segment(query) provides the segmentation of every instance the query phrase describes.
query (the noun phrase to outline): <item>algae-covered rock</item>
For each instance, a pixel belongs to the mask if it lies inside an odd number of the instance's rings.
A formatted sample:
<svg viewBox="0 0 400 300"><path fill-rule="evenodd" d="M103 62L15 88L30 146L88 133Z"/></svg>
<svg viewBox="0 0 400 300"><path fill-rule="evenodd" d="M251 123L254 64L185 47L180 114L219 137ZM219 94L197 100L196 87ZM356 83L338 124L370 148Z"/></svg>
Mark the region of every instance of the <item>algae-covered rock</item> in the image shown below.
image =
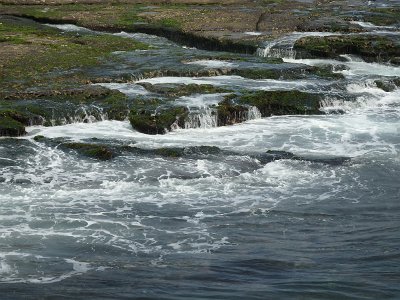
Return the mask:
<svg viewBox="0 0 400 300"><path fill-rule="evenodd" d="M281 71L277 69L268 69L256 68L252 68L250 69L235 69L233 73L236 75L246 78L253 79L277 79L281 77L283 75Z"/></svg>
<svg viewBox="0 0 400 300"><path fill-rule="evenodd" d="M233 104L229 99L225 99L225 100L219 103L217 109L218 126L232 125L238 123L245 122L248 118L248 107L247 107L240 105Z"/></svg>
<svg viewBox="0 0 400 300"><path fill-rule="evenodd" d="M316 66L312 67L307 70L309 75L314 75L321 78L325 79L329 79L338 80L343 79L346 77L341 73L335 73L332 65L323 65L321 66Z"/></svg>
<svg viewBox="0 0 400 300"><path fill-rule="evenodd" d="M294 45L295 50L300 52L302 57L326 57L335 58L343 54L352 54L357 55L368 61L388 61L395 57L400 57L400 44L397 42L387 37L370 35L343 35L339 36L332 36L318 37L312 36L300 38Z"/></svg>
<svg viewBox="0 0 400 300"><path fill-rule="evenodd" d="M393 81L389 80L390 81L384 80L376 80L375 82L376 86L386 92L391 92L396 89L396 85Z"/></svg>
<svg viewBox="0 0 400 300"><path fill-rule="evenodd" d="M153 149L144 149L136 147L125 147L126 152L131 153L148 156L151 155L164 157L169 158L176 158L185 157L196 158L204 156L208 156L213 155L213 156L221 154L223 152L220 148L213 146L191 146L187 147L177 148L179 147L167 148L165 147Z"/></svg>
<svg viewBox="0 0 400 300"><path fill-rule="evenodd" d="M38 135L34 137L33 140L37 142L41 142L47 140L45 139L47 138L42 135Z"/></svg>
<svg viewBox="0 0 400 300"><path fill-rule="evenodd" d="M82 155L88 157L100 160L110 160L116 156L115 150L114 148L104 144L87 142L73 142L69 141L64 138L48 138L41 135L37 135L32 139L37 142L46 144L48 146L53 147L57 147L62 150L66 151L73 150Z"/></svg>
<svg viewBox="0 0 400 300"><path fill-rule="evenodd" d="M10 110L3 110L5 111L0 111L0 136L6 136L15 137L20 136L26 134L25 127L29 122L29 118L23 114L20 113L16 111Z"/></svg>
<svg viewBox="0 0 400 300"><path fill-rule="evenodd" d="M325 164L333 166L339 166L349 162L351 160L349 157L339 156L331 156L333 157L325 156L300 156L290 152L278 150L269 150L264 153L260 154L255 157L263 164L269 163L278 160L294 160Z"/></svg>
<svg viewBox="0 0 400 300"><path fill-rule="evenodd" d="M320 110L320 102L322 99L322 95L303 92L295 90L293 91L261 91L245 94L239 97L236 101L240 104L253 106L257 107L263 117L267 117L273 115L285 115L289 114L293 115L304 114L323 114Z"/></svg>
<svg viewBox="0 0 400 300"><path fill-rule="evenodd" d="M129 113L129 105L127 96L120 92L100 87L82 88L44 91L43 93L28 92L24 93L17 93L13 95L16 99L4 101L0 101L0 113L6 111L9 116L12 111L12 118L27 126L36 125L52 126L77 122L86 122L96 120L101 120L105 118L112 120L125 120Z"/></svg>
<svg viewBox="0 0 400 300"><path fill-rule="evenodd" d="M400 66L400 57L393 57L392 59L391 57L390 63L397 66Z"/></svg>
<svg viewBox="0 0 400 300"><path fill-rule="evenodd" d="M10 117L9 116L0 114L0 136L6 136L15 137L20 136L26 134L25 127L23 124Z"/></svg>
<svg viewBox="0 0 400 300"><path fill-rule="evenodd" d="M220 93L224 93L228 91L226 89L208 84L153 84L144 82L138 84L142 86L147 90L151 92L159 94L166 97L177 97L186 96L194 94L205 94Z"/></svg>
<svg viewBox="0 0 400 300"><path fill-rule="evenodd" d="M380 8L374 8L370 10L370 12L363 17L364 21L373 23L374 24L380 26L388 26L392 25L397 24L400 22L400 8L396 7L382 7Z"/></svg>
<svg viewBox="0 0 400 300"><path fill-rule="evenodd" d="M161 109L154 113L144 110L136 109L132 109L129 115L129 120L133 128L138 131L142 133L149 134L164 134L169 131L175 126L184 127L185 118L187 117L188 113L188 109L185 107L173 107L169 108Z"/></svg>
<svg viewBox="0 0 400 300"><path fill-rule="evenodd" d="M79 153L85 156L93 158L100 160L109 160L113 158L114 156L113 152L107 147L103 145L98 144L82 143L65 143L60 146L64 148L75 150Z"/></svg>
<svg viewBox="0 0 400 300"><path fill-rule="evenodd" d="M184 149L182 148L160 148L155 150L155 154L158 155L166 157L175 158L176 158L180 157L184 155Z"/></svg>

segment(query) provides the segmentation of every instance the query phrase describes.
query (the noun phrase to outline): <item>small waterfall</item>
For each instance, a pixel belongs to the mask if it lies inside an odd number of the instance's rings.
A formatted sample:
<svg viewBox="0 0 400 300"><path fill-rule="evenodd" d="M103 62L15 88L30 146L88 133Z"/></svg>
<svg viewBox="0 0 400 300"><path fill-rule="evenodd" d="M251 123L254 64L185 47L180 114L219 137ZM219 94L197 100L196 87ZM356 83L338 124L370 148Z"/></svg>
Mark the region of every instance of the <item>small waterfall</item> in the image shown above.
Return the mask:
<svg viewBox="0 0 400 300"><path fill-rule="evenodd" d="M77 123L91 123L108 120L108 114L102 110L103 108L96 106L81 106L77 108L73 114L62 115L57 113L53 110L52 117L49 122L52 126L63 125Z"/></svg>
<svg viewBox="0 0 400 300"><path fill-rule="evenodd" d="M250 107L249 107L248 111L247 120L261 119L262 117L261 113L257 107L253 106L252 106Z"/></svg>
<svg viewBox="0 0 400 300"><path fill-rule="evenodd" d="M286 48L275 48L273 47L277 44L273 43L272 44L267 46L264 48L258 48L256 54L258 56L264 57L279 58L295 59L297 54L293 47L285 49Z"/></svg>
<svg viewBox="0 0 400 300"><path fill-rule="evenodd" d="M356 105L358 105L353 102L349 101L345 101L344 99L340 99L335 97L325 97L325 99L321 100L320 103L320 110L328 114L342 114L349 111L350 110Z"/></svg>
<svg viewBox="0 0 400 300"><path fill-rule="evenodd" d="M202 129L213 128L218 126L218 119L217 110L212 108L206 107L202 107L199 112L195 113L190 113L185 122L185 129L202 128Z"/></svg>
<svg viewBox="0 0 400 300"><path fill-rule="evenodd" d="M265 57L278 58L282 58L295 59L296 55L296 51L293 49L295 41L297 40L297 36L295 39L291 36L286 36L267 43L264 47L260 48L258 48L256 52L257 56Z"/></svg>
<svg viewBox="0 0 400 300"><path fill-rule="evenodd" d="M198 128L205 129L218 127L218 113L217 109L208 107L202 107L199 111L191 112L185 121L185 129L194 129ZM262 118L261 112L254 106L248 107L248 111L241 116L235 116L235 118L243 122L250 120L258 119Z"/></svg>
<svg viewBox="0 0 400 300"><path fill-rule="evenodd" d="M294 49L294 43L301 38L309 36L323 36L336 35L339 33L319 32L295 32L289 35L284 36L272 41L267 42L263 47L258 48L256 53L258 56L265 57L277 58L296 59L298 53Z"/></svg>

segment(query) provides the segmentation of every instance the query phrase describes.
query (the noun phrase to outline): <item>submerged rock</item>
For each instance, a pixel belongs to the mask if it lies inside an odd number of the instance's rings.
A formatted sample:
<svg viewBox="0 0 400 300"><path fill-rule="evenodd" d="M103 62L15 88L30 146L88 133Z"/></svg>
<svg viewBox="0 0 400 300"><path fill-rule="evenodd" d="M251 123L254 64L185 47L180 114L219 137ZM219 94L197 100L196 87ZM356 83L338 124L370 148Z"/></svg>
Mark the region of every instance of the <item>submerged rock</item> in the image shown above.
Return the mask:
<svg viewBox="0 0 400 300"><path fill-rule="evenodd" d="M37 135L32 139L37 142L44 143L49 146L56 147L64 151L69 150L73 150L82 155L88 157L100 160L109 160L115 157L117 153L113 148L105 144L84 142L71 142L65 139L61 138L51 139L52 138L47 138L41 135Z"/></svg>
<svg viewBox="0 0 400 300"><path fill-rule="evenodd" d="M269 150L262 154L256 157L261 163L265 164L273 161L285 159L304 161L308 161L309 162L326 164L335 166L337 165L341 165L352 160L348 157L309 157L299 156L294 154L290 152L277 150Z"/></svg>
<svg viewBox="0 0 400 300"><path fill-rule="evenodd" d="M165 148L167 147L152 149L143 149L135 147L124 148L127 152L132 153L137 153L143 155L152 155L170 158L189 157L195 157L213 155L218 155L223 151L217 147L213 146L191 146L189 147L181 147Z"/></svg>
<svg viewBox="0 0 400 300"><path fill-rule="evenodd" d="M386 92L392 92L395 88L396 90L396 85L392 81L376 80L375 82L376 86Z"/></svg>
<svg viewBox="0 0 400 300"><path fill-rule="evenodd" d="M60 145L60 147L75 150L80 154L81 154L88 157L93 158L100 160L109 160L113 158L114 154L111 149L104 145L99 144L81 143L65 143Z"/></svg>

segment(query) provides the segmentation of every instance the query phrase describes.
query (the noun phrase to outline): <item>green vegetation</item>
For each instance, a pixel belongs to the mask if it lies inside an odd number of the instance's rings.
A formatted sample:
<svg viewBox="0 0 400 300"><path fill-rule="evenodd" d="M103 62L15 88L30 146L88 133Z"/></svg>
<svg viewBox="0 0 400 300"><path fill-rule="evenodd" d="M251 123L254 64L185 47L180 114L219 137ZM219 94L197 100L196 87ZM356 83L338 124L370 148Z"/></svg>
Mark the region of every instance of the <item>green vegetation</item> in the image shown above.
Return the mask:
<svg viewBox="0 0 400 300"><path fill-rule="evenodd" d="M262 0L262 3L266 5L275 4L280 4L284 2L286 0Z"/></svg>
<svg viewBox="0 0 400 300"><path fill-rule="evenodd" d="M157 22L156 24L162 27L164 27L180 29L182 26L181 22L178 21L178 20L170 18L164 18Z"/></svg>
<svg viewBox="0 0 400 300"><path fill-rule="evenodd" d="M162 16L152 20L145 17L148 10L148 6L144 4L126 3L112 3L114 4L102 3L83 4L81 3L69 3L71 4L55 5L50 6L44 5L27 5L15 6L3 5L4 10L16 14L41 20L58 21L62 20L66 22L77 23L82 26L88 27L93 29L108 28L130 29L136 24L149 22L155 26L159 26L177 28L181 26L180 22L176 19ZM184 10L188 6L183 4L177 5L171 3L158 6L164 10L172 9L175 10Z"/></svg>

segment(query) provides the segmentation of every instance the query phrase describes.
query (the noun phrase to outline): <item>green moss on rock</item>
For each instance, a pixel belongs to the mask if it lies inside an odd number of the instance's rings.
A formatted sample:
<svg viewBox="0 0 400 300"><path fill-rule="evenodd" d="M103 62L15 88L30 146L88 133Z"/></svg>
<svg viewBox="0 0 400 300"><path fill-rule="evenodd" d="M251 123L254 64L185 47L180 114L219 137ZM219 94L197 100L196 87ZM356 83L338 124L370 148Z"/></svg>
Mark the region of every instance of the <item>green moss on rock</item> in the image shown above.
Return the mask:
<svg viewBox="0 0 400 300"><path fill-rule="evenodd" d="M376 80L375 83L378 88L381 89L386 92L392 92L396 87L395 83L392 81Z"/></svg>
<svg viewBox="0 0 400 300"><path fill-rule="evenodd" d="M13 137L20 136L26 134L25 127L29 125L29 117L25 114L22 113L15 110L8 110L10 109L4 110L0 110L0 136L9 136Z"/></svg>
<svg viewBox="0 0 400 300"><path fill-rule="evenodd" d="M312 68L311 68L309 72L310 73L321 78L328 79L343 79L345 78L343 74L341 73L334 73L332 67L333 66L317 66Z"/></svg>
<svg viewBox="0 0 400 300"><path fill-rule="evenodd" d="M400 56L400 44L389 38L381 36L365 35L346 35L342 36L306 37L299 39L294 46L295 50L300 51L303 57L330 57L334 58L344 54L352 54L357 55L368 61L389 61L391 58Z"/></svg>
<svg viewBox="0 0 400 300"><path fill-rule="evenodd" d="M155 150L155 154L158 155L165 157L174 158L182 157L184 154L184 148L159 148Z"/></svg>
<svg viewBox="0 0 400 300"><path fill-rule="evenodd" d="M219 103L217 107L218 126L222 126L231 125L243 122L247 120L248 112L248 108L244 106L235 104L231 101L229 99L225 99L225 100Z"/></svg>
<svg viewBox="0 0 400 300"><path fill-rule="evenodd" d="M244 105L248 105L257 107L261 113L263 117L267 117L273 115L302 114L321 114L319 109L322 96L318 94L314 94L293 90L295 91L261 91L245 94L241 96L237 99L237 103Z"/></svg>
<svg viewBox="0 0 400 300"><path fill-rule="evenodd" d="M375 8L370 11L370 14L364 16L364 21L373 23L373 24L381 26L386 26L395 24L400 22L400 8L389 7L387 8Z"/></svg>
<svg viewBox="0 0 400 300"><path fill-rule="evenodd" d="M170 108L162 109L159 112L153 113L149 111L137 109L132 109L129 115L129 120L133 128L138 131L147 134L164 134L172 129L172 126L175 124L180 127L184 126L185 119L188 114L188 109L185 107L174 107Z"/></svg>
<svg viewBox="0 0 400 300"><path fill-rule="evenodd" d="M259 69L253 68L251 69L236 69L234 72L235 75L241 76L245 78L256 79L276 79L280 78L282 74L280 70L272 69Z"/></svg>
<svg viewBox="0 0 400 300"><path fill-rule="evenodd" d="M47 140L45 139L47 138L42 135L38 135L34 137L33 140L37 142L41 142Z"/></svg>
<svg viewBox="0 0 400 300"><path fill-rule="evenodd" d="M114 156L113 152L107 147L103 145L98 144L80 143L66 143L62 144L63 149L64 148L75 150L79 153L83 155L88 157L93 158L100 160L109 160L113 158Z"/></svg>
<svg viewBox="0 0 400 300"><path fill-rule="evenodd" d="M140 83L140 85L144 87L149 91L155 93L160 94L167 97L173 97L173 98L195 94L225 93L228 90L226 89L208 84L176 84L173 85L169 84L160 84Z"/></svg>
<svg viewBox="0 0 400 300"><path fill-rule="evenodd" d="M5 114L0 114L0 136L6 136L15 137L20 136L26 134L25 127L22 123Z"/></svg>

